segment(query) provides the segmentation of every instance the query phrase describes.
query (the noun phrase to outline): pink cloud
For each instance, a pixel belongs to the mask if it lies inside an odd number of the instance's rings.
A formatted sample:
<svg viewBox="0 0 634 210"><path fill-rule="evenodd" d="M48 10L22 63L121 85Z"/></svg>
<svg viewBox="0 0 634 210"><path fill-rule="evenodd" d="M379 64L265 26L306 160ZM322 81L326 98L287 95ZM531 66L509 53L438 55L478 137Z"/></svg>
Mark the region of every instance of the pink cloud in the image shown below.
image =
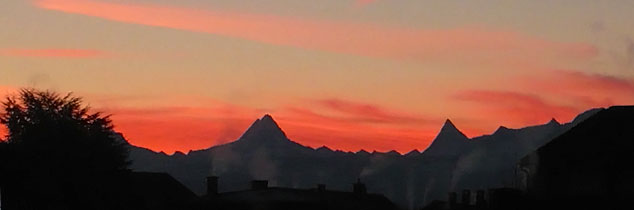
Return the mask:
<svg viewBox="0 0 634 210"><path fill-rule="evenodd" d="M581 43L564 43L545 40L506 30L492 30L484 28L470 27L440 30L425 30L408 28L388 27L362 24L279 16L263 14L218 11L151 4L117 3L94 0L35 0L34 5L41 8L75 14L97 17L114 21L162 27L234 37L271 44L365 56L422 61L448 61L499 62L539 61L549 57L556 57L560 60L571 59L588 59L597 55L597 49L592 45Z"/></svg>
<svg viewBox="0 0 634 210"><path fill-rule="evenodd" d="M107 53L98 50L86 49L66 49L60 48L38 49L24 49L13 48L9 49L0 49L0 56L19 57L52 57L75 58L84 58L101 57L107 55Z"/></svg>

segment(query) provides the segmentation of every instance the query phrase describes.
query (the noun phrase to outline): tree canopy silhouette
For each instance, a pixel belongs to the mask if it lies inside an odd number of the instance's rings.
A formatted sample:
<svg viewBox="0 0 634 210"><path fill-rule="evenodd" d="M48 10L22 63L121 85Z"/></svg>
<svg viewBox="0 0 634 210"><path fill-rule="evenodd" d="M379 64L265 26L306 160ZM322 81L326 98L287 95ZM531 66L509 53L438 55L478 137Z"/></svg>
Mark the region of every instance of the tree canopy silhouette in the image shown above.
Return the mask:
<svg viewBox="0 0 634 210"><path fill-rule="evenodd" d="M9 96L2 102L3 111L0 115L0 122L8 129L8 134L0 146L0 175L1 181L4 186L18 191L25 197L37 200L38 205L35 209L72 209L68 203L82 204L80 202L88 202L95 197L97 192L116 174L126 171L129 164L128 159L127 143L117 139L114 135L113 126L109 116L96 112L91 112L87 106L82 105L82 99L69 94L62 96L55 92L30 89L21 89L17 95Z"/></svg>
<svg viewBox="0 0 634 210"><path fill-rule="evenodd" d="M7 143L16 145L18 148L38 152L60 158L55 165L63 165L68 164L97 172L113 171L126 169L128 165L127 158L127 148L124 142L118 141L114 136L113 126L108 116L102 116L100 112L90 113L88 107L82 105L82 99L68 94L63 97L56 93L48 91L41 91L33 89L22 89L17 96L9 96L3 103L4 112L0 117L0 122L8 127Z"/></svg>

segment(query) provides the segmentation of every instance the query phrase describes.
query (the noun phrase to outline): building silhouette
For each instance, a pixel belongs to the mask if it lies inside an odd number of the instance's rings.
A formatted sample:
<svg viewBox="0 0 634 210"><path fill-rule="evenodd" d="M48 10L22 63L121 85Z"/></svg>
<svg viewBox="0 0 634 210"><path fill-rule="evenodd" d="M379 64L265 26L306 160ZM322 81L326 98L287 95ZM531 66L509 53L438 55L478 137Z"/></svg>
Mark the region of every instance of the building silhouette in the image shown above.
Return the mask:
<svg viewBox="0 0 634 210"><path fill-rule="evenodd" d="M253 180L251 183L251 189L231 192L217 193L218 177L207 178L208 192L196 206L196 209L245 210L258 209L293 210L297 209L316 210L346 210L350 209L363 210L385 210L396 209L395 205L383 195L367 193L366 186L360 180L352 184L352 191L348 192L331 190L327 189L325 184L318 184L315 188L307 189L299 189L268 186L268 180Z"/></svg>

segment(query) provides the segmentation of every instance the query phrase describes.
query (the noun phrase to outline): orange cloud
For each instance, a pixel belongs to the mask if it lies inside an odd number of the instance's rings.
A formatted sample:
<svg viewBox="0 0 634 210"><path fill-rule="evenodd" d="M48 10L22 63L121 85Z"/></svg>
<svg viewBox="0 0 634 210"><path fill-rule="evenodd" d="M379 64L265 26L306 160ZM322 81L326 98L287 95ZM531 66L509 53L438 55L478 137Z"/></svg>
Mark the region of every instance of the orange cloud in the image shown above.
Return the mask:
<svg viewBox="0 0 634 210"><path fill-rule="evenodd" d="M17 91L20 89L10 86L6 86L0 85L0 98L4 99L6 97L12 94L17 93Z"/></svg>
<svg viewBox="0 0 634 210"><path fill-rule="evenodd" d="M107 53L98 50L84 49L61 49L63 48L55 49L54 48L48 49L24 49L13 48L9 49L0 49L0 56L19 57L52 57L75 58L82 58L101 57L107 55Z"/></svg>
<svg viewBox="0 0 634 210"><path fill-rule="evenodd" d="M172 153L176 151L185 151L207 148L211 146L228 142L237 139L253 120L259 117L260 113L256 113L251 109L223 104L217 104L213 106L205 107L192 106L188 107L183 106L179 107L165 106L141 108L129 107L104 107L96 109L105 113L110 113L116 130L123 133L132 144L158 151L164 151L168 153Z"/></svg>
<svg viewBox="0 0 634 210"><path fill-rule="evenodd" d="M132 144L148 148L157 151L163 151L167 153L172 153L176 151L182 151L186 152L190 150L203 149L211 146L229 142L238 138L253 120L242 118L216 118L208 117L156 115L151 117L141 118L119 114L115 114L112 118L118 132L122 132L125 136Z"/></svg>
<svg viewBox="0 0 634 210"><path fill-rule="evenodd" d="M325 145L333 149L338 149L346 151L357 151L361 149L368 151L386 151L395 150L401 153L405 153L415 149L421 150L427 147L435 136L437 131L427 131L423 128L406 128L362 126L358 127L336 127L326 124L329 121L313 121L311 126L307 126L302 123L288 122L280 118L280 124L285 130L291 139L314 148Z"/></svg>
<svg viewBox="0 0 634 210"><path fill-rule="evenodd" d="M483 119L489 119L494 122L498 122L508 126L519 127L533 124L537 124L546 122L552 118L556 118L561 122L568 122L577 114L583 110L579 108L560 105L547 101L536 95L507 91L473 90L458 92L453 97L458 100L462 101L473 102L476 107L468 108L473 106L465 103L464 107L473 110L474 114L479 114L478 118Z"/></svg>
<svg viewBox="0 0 634 210"><path fill-rule="evenodd" d="M422 117L394 111L383 108L373 104L362 103L332 98L331 99L317 100L316 102L323 107L352 118L351 120L356 121L374 122L383 123L428 123L433 121ZM434 121L432 122L439 123L443 121Z"/></svg>
<svg viewBox="0 0 634 210"><path fill-rule="evenodd" d="M425 122L412 123L411 121L393 121L377 123L374 119L370 120L364 119L359 120L359 116L341 116L337 114L333 115L324 114L329 111L320 111L319 107L305 108L290 107L283 110L276 114L276 118L287 132L290 138L308 146L317 147L324 145L334 149L339 149L347 151L356 151L361 149L383 151L395 150L402 153L417 149L421 150L428 146L441 125L441 120L435 126Z"/></svg>
<svg viewBox="0 0 634 210"><path fill-rule="evenodd" d="M526 87L567 99L587 108L589 107L608 106L619 104L630 104L634 103L634 78L622 78L611 76L596 74L585 73L577 71L561 70L550 70L540 77L532 76L519 78L518 81Z"/></svg>
<svg viewBox="0 0 634 210"><path fill-rule="evenodd" d="M423 61L469 61L483 63L528 61L535 62L551 57L556 57L560 60L571 59L587 59L597 55L597 49L592 45L580 43L562 43L549 41L509 31L478 28L462 28L442 30L424 30L408 28L384 27L361 24L278 16L273 15L218 11L151 4L120 3L92 0L35 0L33 5L45 9L90 16L121 22L162 27L234 37L266 43L365 56Z"/></svg>
<svg viewBox="0 0 634 210"><path fill-rule="evenodd" d="M518 127L546 122L554 117L561 122L567 122L581 112L593 108L620 105L634 104L634 79L565 70L547 70L543 71L534 71L533 75L514 78L522 92L510 91L472 90L463 91L451 96L454 100L469 102L460 106L468 111L471 119L480 119L485 121L479 122L472 122L467 124L467 130L475 128L482 128L479 130L489 130L499 125ZM485 132L472 132L467 134L482 134ZM487 129L483 126L494 126Z"/></svg>
<svg viewBox="0 0 634 210"><path fill-rule="evenodd" d="M287 133L291 138L311 147L317 147L325 145L331 148L349 151L357 151L361 149L372 151L384 151L395 150L402 153L408 152L414 149L422 150L429 145L437 133L443 121L434 117L402 112L378 105L334 98L310 101L305 107L286 107L275 115L278 120L288 132Z"/></svg>

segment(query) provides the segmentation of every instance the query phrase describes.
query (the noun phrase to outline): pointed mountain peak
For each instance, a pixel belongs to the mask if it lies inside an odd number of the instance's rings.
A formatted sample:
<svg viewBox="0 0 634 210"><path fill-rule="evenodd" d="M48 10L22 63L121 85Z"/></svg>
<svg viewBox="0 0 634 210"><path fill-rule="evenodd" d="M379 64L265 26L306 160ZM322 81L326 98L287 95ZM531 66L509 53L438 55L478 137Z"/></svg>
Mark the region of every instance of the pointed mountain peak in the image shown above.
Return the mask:
<svg viewBox="0 0 634 210"><path fill-rule="evenodd" d="M554 118L553 118L546 124L552 125L550 124L555 125L562 125Z"/></svg>
<svg viewBox="0 0 634 210"><path fill-rule="evenodd" d="M462 140L462 138L467 139L466 135L465 135L455 126L451 120L447 119L441 129L437 137L436 138L444 136L460 137Z"/></svg>
<svg viewBox="0 0 634 210"><path fill-rule="evenodd" d="M453 123L450 119L446 119L446 120L442 128L441 127L441 131L444 130L449 129L453 130L457 130L456 126Z"/></svg>
<svg viewBox="0 0 634 210"><path fill-rule="evenodd" d="M251 139L287 139L286 135L272 117L271 115L267 114L262 117L262 118L255 120L253 124L248 128L240 138L240 140Z"/></svg>
<svg viewBox="0 0 634 210"><path fill-rule="evenodd" d="M456 128L456 127L448 118L444 124L440 131L429 146L424 150L423 154L434 156L451 156L459 154L468 142L469 138Z"/></svg>
<svg viewBox="0 0 634 210"><path fill-rule="evenodd" d="M277 124L273 118L270 114L266 114L258 120L266 122L270 123L273 123L277 125Z"/></svg>

